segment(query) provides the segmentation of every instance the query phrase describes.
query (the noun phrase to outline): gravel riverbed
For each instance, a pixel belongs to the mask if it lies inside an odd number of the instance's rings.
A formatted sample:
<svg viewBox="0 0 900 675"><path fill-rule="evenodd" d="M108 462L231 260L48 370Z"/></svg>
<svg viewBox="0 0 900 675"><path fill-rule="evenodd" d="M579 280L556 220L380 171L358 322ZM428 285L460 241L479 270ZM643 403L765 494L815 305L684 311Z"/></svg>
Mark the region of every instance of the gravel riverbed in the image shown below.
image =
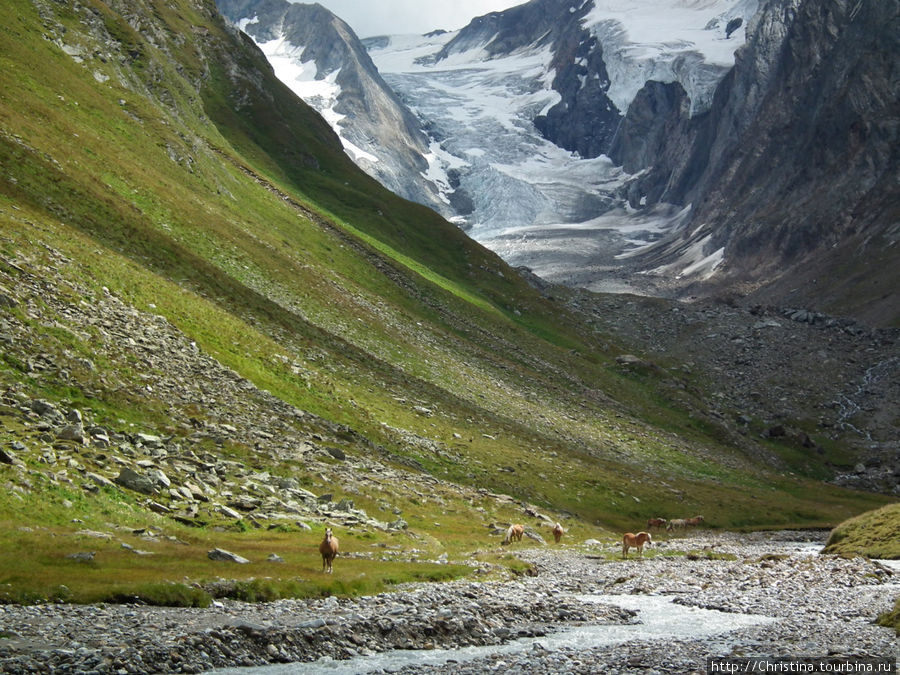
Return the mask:
<svg viewBox="0 0 900 675"><path fill-rule="evenodd" d="M656 545L654 557L623 560L607 555L615 549L598 543L518 549L515 553L533 564L537 574L505 582L459 582L408 586L390 594L352 599L287 600L263 604L220 602L208 610L110 605L0 606L0 672L148 673L153 672L203 672L215 669L358 658L394 649L427 651L478 645L499 645L523 638L534 638L522 650L492 652L474 659L390 667L390 672L484 673L705 672L707 657L900 657L895 631L872 624L878 614L889 609L900 592L900 571L875 561L818 555L818 533L757 533L750 535L699 532ZM725 632L707 630L663 640L634 638L614 645L571 644L550 649L541 641L571 627L641 623L641 611L585 599L591 595L664 596L679 605L716 610L724 616L761 615L769 620ZM359 672L366 672L365 660L359 660Z"/></svg>

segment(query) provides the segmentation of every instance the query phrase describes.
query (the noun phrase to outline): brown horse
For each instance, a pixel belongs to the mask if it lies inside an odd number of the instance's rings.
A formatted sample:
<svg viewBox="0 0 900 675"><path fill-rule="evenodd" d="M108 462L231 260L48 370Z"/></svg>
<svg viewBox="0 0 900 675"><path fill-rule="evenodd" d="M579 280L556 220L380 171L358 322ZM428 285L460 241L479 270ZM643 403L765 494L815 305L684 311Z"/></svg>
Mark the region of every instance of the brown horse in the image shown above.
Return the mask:
<svg viewBox="0 0 900 675"><path fill-rule="evenodd" d="M521 541L524 531L524 526L520 524L513 524L508 527L503 543L504 544L508 544L514 541Z"/></svg>
<svg viewBox="0 0 900 675"><path fill-rule="evenodd" d="M559 522L556 522L552 530L553 535L556 543L559 543L564 532L563 528Z"/></svg>
<svg viewBox="0 0 900 675"><path fill-rule="evenodd" d="M331 528L327 528L325 534L323 541L320 543L319 550L322 556L323 562L323 573L333 573L332 565L334 558L338 555L339 549L339 541L333 534Z"/></svg>
<svg viewBox="0 0 900 675"><path fill-rule="evenodd" d="M652 543L651 535L647 532L643 531L636 534L632 533L625 533L623 536L623 558L627 558L627 555L629 548L636 548L638 552L639 557L642 557L643 548L646 543Z"/></svg>
<svg viewBox="0 0 900 675"><path fill-rule="evenodd" d="M702 515L697 515L699 516L692 517L685 520L686 525L691 526L697 526L705 521Z"/></svg>
<svg viewBox="0 0 900 675"><path fill-rule="evenodd" d="M647 529L650 530L654 527L661 529L667 524L667 520L663 518L650 518L647 523Z"/></svg>

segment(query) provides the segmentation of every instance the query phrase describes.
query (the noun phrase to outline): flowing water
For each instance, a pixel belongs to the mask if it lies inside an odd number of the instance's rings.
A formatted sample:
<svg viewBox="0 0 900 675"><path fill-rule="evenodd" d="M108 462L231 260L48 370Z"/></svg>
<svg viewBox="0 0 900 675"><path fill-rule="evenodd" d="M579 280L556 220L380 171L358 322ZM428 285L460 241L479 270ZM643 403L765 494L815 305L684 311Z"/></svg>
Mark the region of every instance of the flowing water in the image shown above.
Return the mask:
<svg viewBox="0 0 900 675"><path fill-rule="evenodd" d="M580 596L581 601L611 604L638 612L639 623L620 625L595 625L571 627L540 638L525 638L501 645L428 650L392 650L367 656L361 656L346 660L321 659L315 662L285 664L261 667L214 670L215 675L317 675L323 673L345 675L397 669L407 665L425 666L468 661L496 654L522 653L532 649L537 644L548 650L571 648L579 650L640 640L651 640L663 638L695 638L721 635L746 627L773 622L774 618L757 615L737 614L684 606L673 603L673 596L631 595Z"/></svg>

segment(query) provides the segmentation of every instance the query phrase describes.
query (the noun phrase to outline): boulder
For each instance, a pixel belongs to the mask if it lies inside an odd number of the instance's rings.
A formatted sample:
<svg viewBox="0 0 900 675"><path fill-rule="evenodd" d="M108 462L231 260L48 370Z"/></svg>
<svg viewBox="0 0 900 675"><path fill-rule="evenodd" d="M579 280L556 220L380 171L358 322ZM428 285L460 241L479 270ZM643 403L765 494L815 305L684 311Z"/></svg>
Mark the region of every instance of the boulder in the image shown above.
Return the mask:
<svg viewBox="0 0 900 675"><path fill-rule="evenodd" d="M207 553L209 559L215 561L231 562L241 564L246 564L250 562L248 559L220 548L215 548Z"/></svg>
<svg viewBox="0 0 900 675"><path fill-rule="evenodd" d="M114 480L115 483L122 487L144 494L150 495L155 494L156 489L152 480L127 467L122 469L119 474Z"/></svg>
<svg viewBox="0 0 900 675"><path fill-rule="evenodd" d="M83 427L80 423L75 424L70 424L63 427L56 433L57 439L64 440L74 441L78 443L85 443L86 439Z"/></svg>

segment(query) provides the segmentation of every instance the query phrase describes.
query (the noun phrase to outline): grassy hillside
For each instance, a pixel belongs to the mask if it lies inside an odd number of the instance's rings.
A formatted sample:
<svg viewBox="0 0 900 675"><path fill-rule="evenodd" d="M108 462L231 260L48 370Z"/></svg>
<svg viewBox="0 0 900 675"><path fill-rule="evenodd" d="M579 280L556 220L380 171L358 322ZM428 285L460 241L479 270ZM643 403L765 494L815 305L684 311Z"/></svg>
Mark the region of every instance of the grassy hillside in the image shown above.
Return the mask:
<svg viewBox="0 0 900 675"><path fill-rule="evenodd" d="M847 556L860 556L888 559L900 559L900 501L883 507L879 509L864 513L839 524L831 533L825 547L825 552Z"/></svg>
<svg viewBox="0 0 900 675"><path fill-rule="evenodd" d="M629 347L581 323L488 252L428 210L391 195L354 167L325 123L278 82L250 41L223 25L212 2L52 2L10 0L0 10L0 362L1 522L0 584L8 584L9 597L54 596L62 583L80 600L105 597L92 580L120 576L129 588L162 580L211 577L223 573L202 554L215 546L244 551L253 562L229 574L247 577L274 574L259 558L263 549L284 554L283 580L318 575L314 546L326 521L338 527L354 559L311 592L365 590L348 579L399 580L435 574L425 560L499 561L497 528L508 521L564 520L572 540L640 526L649 517L703 515L715 527L824 526L884 503L883 498L840 490L794 474L777 450L734 438L700 415L703 395L664 374L624 371L614 360ZM385 523L401 516L407 526L393 529L333 515L322 506L345 500ZM147 494L112 483L124 468L169 474ZM82 416L83 437L64 438L59 419ZM64 556L90 546L98 555L87 567ZM119 543L151 547L145 559L122 553Z"/></svg>

